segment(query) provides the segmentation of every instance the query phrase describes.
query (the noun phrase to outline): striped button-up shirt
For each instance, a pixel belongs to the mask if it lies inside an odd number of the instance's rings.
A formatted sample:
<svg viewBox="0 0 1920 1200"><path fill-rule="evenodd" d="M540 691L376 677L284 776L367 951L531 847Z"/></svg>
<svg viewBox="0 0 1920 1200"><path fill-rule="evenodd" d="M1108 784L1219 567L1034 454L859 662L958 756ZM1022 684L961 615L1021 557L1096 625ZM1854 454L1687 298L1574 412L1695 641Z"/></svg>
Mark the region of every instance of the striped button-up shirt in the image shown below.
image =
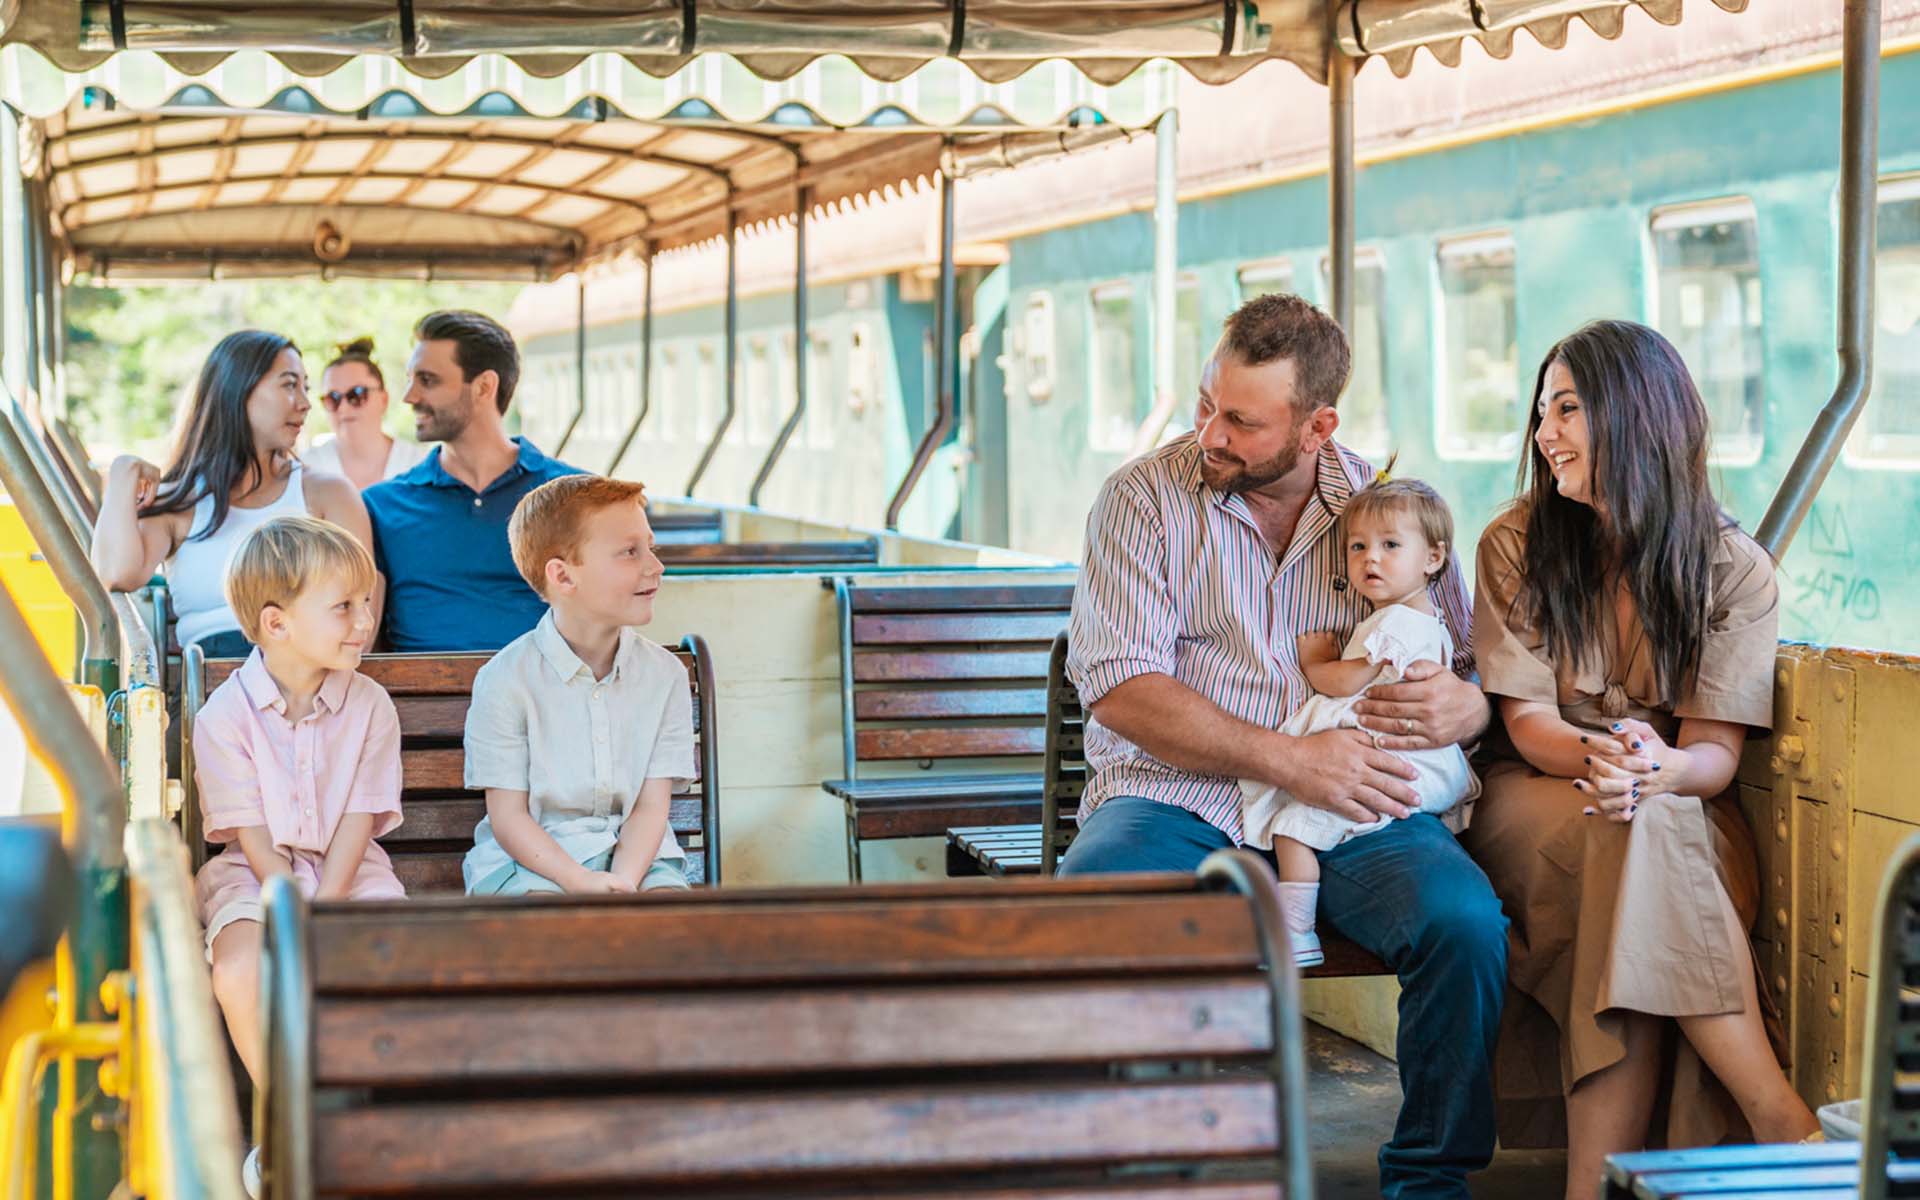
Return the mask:
<svg viewBox="0 0 1920 1200"><path fill-rule="evenodd" d="M1168 675L1243 721L1275 729L1312 694L1297 659L1296 639L1301 633L1332 630L1343 645L1369 606L1355 590L1344 586L1344 560L1336 525L1348 498L1376 474L1363 458L1329 441L1319 454L1315 487L1284 553L1275 555L1242 498L1211 489L1202 481L1202 453L1191 434L1121 468L1105 482L1089 515L1083 571L1074 593L1068 671L1088 706L1131 677L1154 673ZM1189 809L1239 842L1243 836L1237 780L1175 768L1148 754L1088 715L1086 753L1092 775L1079 808L1082 821L1108 797L1136 796ZM1463 676L1472 674L1469 598L1452 548L1448 565L1433 586L1432 598L1458 649L1452 667Z"/></svg>

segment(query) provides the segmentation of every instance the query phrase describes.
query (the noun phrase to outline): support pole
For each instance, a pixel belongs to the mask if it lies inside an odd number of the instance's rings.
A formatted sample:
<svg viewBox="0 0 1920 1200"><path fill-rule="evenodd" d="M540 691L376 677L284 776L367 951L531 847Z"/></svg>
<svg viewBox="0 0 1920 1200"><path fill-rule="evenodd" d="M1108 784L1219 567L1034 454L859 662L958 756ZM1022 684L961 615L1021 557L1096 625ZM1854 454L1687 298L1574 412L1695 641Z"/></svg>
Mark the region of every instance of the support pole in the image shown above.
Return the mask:
<svg viewBox="0 0 1920 1200"><path fill-rule="evenodd" d="M1355 61L1342 52L1336 40L1330 50L1328 69L1328 91L1330 116L1329 213L1330 301L1331 313L1350 338L1353 330L1355 262L1355 202L1356 172L1353 122Z"/></svg>
<svg viewBox="0 0 1920 1200"><path fill-rule="evenodd" d="M582 420L588 401L588 388L586 368L586 282L584 269L576 273L576 313L575 348L576 404L568 425L551 453L556 457L563 453Z"/></svg>
<svg viewBox="0 0 1920 1200"><path fill-rule="evenodd" d="M1181 399L1175 392L1176 366L1175 356L1177 313L1178 228L1178 113L1170 108L1155 122L1156 164L1155 206L1153 211L1154 251L1151 304L1153 406L1137 430L1128 457L1137 457L1151 451L1157 444Z"/></svg>
<svg viewBox="0 0 1920 1200"><path fill-rule="evenodd" d="M726 293L724 309L724 345L723 349L724 389L724 408L721 418L684 489L684 495L691 497L718 450L722 439L735 416L737 396L736 348L737 336L737 220L730 198L725 227L726 265Z"/></svg>
<svg viewBox="0 0 1920 1200"><path fill-rule="evenodd" d="M761 493L784 449L803 420L808 401L807 370L809 351L808 314L807 214L812 202L812 188L803 185L799 188L796 201L795 232L794 332L795 344L795 405L784 422L754 480L749 493L749 504L759 508Z"/></svg>
<svg viewBox="0 0 1920 1200"><path fill-rule="evenodd" d="M1778 561L1782 559L1869 396L1873 380L1873 320L1877 199L1878 128L1882 6L1879 0L1845 0L1843 37L1841 150L1838 194L1839 234L1838 353L1842 370L1835 392L1818 415L1757 530L1757 541Z"/></svg>
<svg viewBox="0 0 1920 1200"><path fill-rule="evenodd" d="M11 107L0 102L0 268L0 339L0 375L11 395L24 402L29 386L28 359L28 273L25 269L27 220L25 213L25 191L21 175L18 116Z"/></svg>
<svg viewBox="0 0 1920 1200"><path fill-rule="evenodd" d="M940 201L940 268L936 322L934 366L938 401L936 420L920 441L907 472L889 504L886 516L886 529L897 532L901 513L932 457L954 426L957 397L957 303L954 254L954 203L955 179L950 169L942 167Z"/></svg>
<svg viewBox="0 0 1920 1200"><path fill-rule="evenodd" d="M0 413L0 482L20 514L36 546L53 571L57 582L79 613L84 640L79 682L95 684L108 696L119 689L120 647L118 622L108 592L94 570L84 544L68 524L66 515L55 495L56 481L46 477L27 447L33 432L22 424L24 417L17 411Z"/></svg>
<svg viewBox="0 0 1920 1200"><path fill-rule="evenodd" d="M636 437L650 410L654 303L654 260L652 243L648 242L645 248L645 273L641 330L639 405L635 415L603 473L612 478Z"/></svg>

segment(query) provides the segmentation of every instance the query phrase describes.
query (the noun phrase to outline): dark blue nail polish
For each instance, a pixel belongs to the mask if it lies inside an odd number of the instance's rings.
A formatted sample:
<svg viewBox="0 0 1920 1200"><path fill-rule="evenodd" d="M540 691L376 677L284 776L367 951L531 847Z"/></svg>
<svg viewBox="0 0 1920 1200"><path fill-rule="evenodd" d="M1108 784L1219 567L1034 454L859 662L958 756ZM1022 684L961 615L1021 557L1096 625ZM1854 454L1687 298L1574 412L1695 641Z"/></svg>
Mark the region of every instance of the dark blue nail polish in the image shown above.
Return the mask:
<svg viewBox="0 0 1920 1200"><path fill-rule="evenodd" d="M1638 750L1642 749L1642 742L1636 741L1631 744L1631 748L1637 751Z"/></svg>
<svg viewBox="0 0 1920 1200"><path fill-rule="evenodd" d="M1616 732L1620 731L1623 727L1620 723L1616 722L1610 726L1611 730Z"/></svg>
<svg viewBox="0 0 1920 1200"><path fill-rule="evenodd" d="M1658 772L1661 768L1661 764L1657 762L1652 765L1652 770Z"/></svg>
<svg viewBox="0 0 1920 1200"><path fill-rule="evenodd" d="M1584 745L1589 743L1589 738L1585 735L1581 735L1579 741Z"/></svg>
<svg viewBox="0 0 1920 1200"><path fill-rule="evenodd" d="M1626 812L1629 817L1635 813L1637 809L1637 805L1629 805Z"/></svg>
<svg viewBox="0 0 1920 1200"><path fill-rule="evenodd" d="M1592 761L1591 756L1583 756L1583 763L1590 765Z"/></svg>

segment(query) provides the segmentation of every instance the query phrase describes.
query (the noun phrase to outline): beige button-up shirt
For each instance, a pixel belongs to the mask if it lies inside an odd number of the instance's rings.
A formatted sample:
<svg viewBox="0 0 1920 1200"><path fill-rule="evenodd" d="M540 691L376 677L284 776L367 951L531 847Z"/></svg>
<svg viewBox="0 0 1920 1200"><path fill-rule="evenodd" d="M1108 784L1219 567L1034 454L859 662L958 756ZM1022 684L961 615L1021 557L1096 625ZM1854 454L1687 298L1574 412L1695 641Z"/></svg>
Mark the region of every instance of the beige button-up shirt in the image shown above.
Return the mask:
<svg viewBox="0 0 1920 1200"><path fill-rule="evenodd" d="M658 777L683 782L695 777L691 692L685 668L673 654L630 628L623 630L611 673L598 681L558 633L550 610L533 630L506 646L476 675L465 731L465 786L527 792L531 815L575 861L583 863L614 846L644 782ZM513 861L483 817L463 869L468 886ZM686 858L670 827L664 834L657 860Z"/></svg>

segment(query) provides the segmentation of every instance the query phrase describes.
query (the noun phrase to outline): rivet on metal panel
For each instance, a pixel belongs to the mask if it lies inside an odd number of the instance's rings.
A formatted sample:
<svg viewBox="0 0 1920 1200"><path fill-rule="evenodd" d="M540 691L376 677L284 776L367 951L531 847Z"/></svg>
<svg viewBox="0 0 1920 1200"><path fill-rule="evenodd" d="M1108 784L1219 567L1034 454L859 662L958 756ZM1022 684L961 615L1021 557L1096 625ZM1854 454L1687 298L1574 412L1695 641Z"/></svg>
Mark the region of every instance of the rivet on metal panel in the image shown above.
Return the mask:
<svg viewBox="0 0 1920 1200"><path fill-rule="evenodd" d="M1829 781L1831 790L1835 792L1843 791L1845 787L1845 780L1842 772L1838 770L1830 771Z"/></svg>
<svg viewBox="0 0 1920 1200"><path fill-rule="evenodd" d="M1830 940L1832 945L1837 948L1841 946L1843 941L1843 935L1840 927L1836 926L1830 930Z"/></svg>
<svg viewBox="0 0 1920 1200"><path fill-rule="evenodd" d="M1784 995L1787 989L1787 978L1783 975L1776 975L1774 981L1774 987L1777 994Z"/></svg>
<svg viewBox="0 0 1920 1200"><path fill-rule="evenodd" d="M1844 682L1837 679L1833 682L1832 689L1833 700L1842 701L1846 698L1846 688Z"/></svg>
<svg viewBox="0 0 1920 1200"><path fill-rule="evenodd" d="M1830 1079L1826 1085L1825 1090L1826 1099L1830 1102L1839 1100L1839 1091L1837 1082Z"/></svg>
<svg viewBox="0 0 1920 1200"><path fill-rule="evenodd" d="M1771 756L1769 762L1770 770L1773 774L1778 775L1785 774L1786 764L1782 757L1776 754Z"/></svg>
<svg viewBox="0 0 1920 1200"><path fill-rule="evenodd" d="M1776 671L1776 682L1779 687L1788 687L1790 683L1790 677L1789 672L1783 668Z"/></svg>
<svg viewBox="0 0 1920 1200"><path fill-rule="evenodd" d="M1789 734L1781 737L1778 741L1777 746L1779 756L1789 763L1800 763L1805 756L1805 743L1799 736Z"/></svg>
<svg viewBox="0 0 1920 1200"><path fill-rule="evenodd" d="M1828 999L1827 1007L1830 1015L1837 1017L1842 1014L1842 1004L1841 999L1837 996L1833 996Z"/></svg>
<svg viewBox="0 0 1920 1200"><path fill-rule="evenodd" d="M1789 832L1789 826L1787 820L1783 819L1776 824L1776 836L1778 840L1783 842L1787 840Z"/></svg>
<svg viewBox="0 0 1920 1200"><path fill-rule="evenodd" d="M1775 917L1776 925L1783 928L1787 926L1789 918L1788 910L1784 907L1776 910Z"/></svg>
<svg viewBox="0 0 1920 1200"><path fill-rule="evenodd" d="M1845 847L1843 842L1838 837L1830 844L1830 853L1835 860L1840 860L1844 858L1845 854Z"/></svg>

